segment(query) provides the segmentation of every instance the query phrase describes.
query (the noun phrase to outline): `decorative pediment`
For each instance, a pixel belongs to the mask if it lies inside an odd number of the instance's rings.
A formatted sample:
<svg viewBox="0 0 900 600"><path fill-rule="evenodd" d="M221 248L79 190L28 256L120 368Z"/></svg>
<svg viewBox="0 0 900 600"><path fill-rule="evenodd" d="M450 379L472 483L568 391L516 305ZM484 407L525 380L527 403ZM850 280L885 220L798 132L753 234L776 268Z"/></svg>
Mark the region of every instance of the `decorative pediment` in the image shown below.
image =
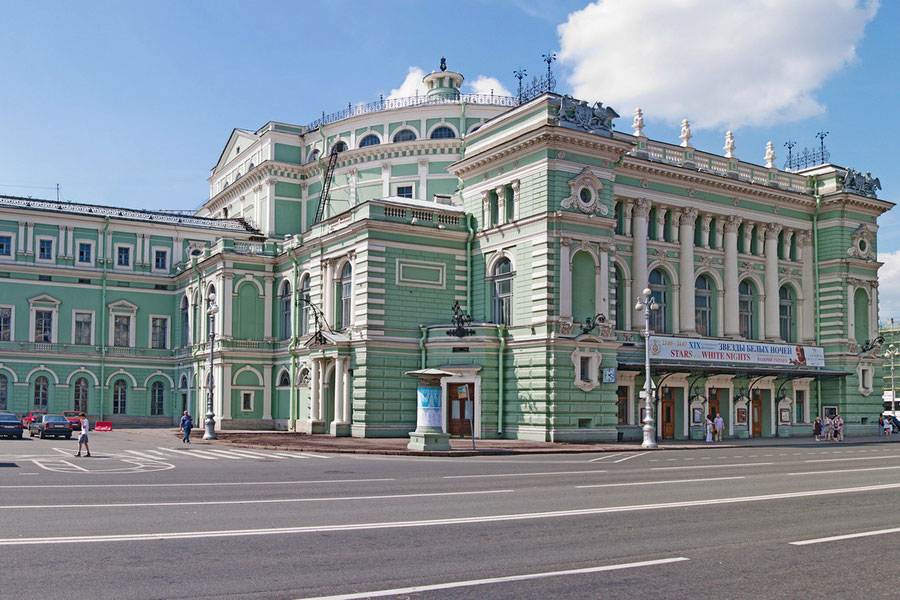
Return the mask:
<svg viewBox="0 0 900 600"><path fill-rule="evenodd" d="M321 347L346 345L350 343L350 338L342 333L327 331L317 331L303 342L302 346L308 348L317 348Z"/></svg>
<svg viewBox="0 0 900 600"><path fill-rule="evenodd" d="M256 141L257 137L252 133L246 130L234 129L216 164L215 171L231 162L240 152L250 147Z"/></svg>
<svg viewBox="0 0 900 600"><path fill-rule="evenodd" d="M113 311L126 312L136 312L140 308L136 305L124 299L122 299L108 304L108 308Z"/></svg>
<svg viewBox="0 0 900 600"><path fill-rule="evenodd" d="M593 173L589 167L585 167L579 174L568 181L570 189L570 195L561 202L562 207L568 209L574 207L586 214L596 214L607 215L609 211L608 207L600 200L600 192L604 187L603 182Z"/></svg>
<svg viewBox="0 0 900 600"><path fill-rule="evenodd" d="M58 306L61 302L61 301L47 294L41 294L28 300L29 304L34 304L49 305Z"/></svg>

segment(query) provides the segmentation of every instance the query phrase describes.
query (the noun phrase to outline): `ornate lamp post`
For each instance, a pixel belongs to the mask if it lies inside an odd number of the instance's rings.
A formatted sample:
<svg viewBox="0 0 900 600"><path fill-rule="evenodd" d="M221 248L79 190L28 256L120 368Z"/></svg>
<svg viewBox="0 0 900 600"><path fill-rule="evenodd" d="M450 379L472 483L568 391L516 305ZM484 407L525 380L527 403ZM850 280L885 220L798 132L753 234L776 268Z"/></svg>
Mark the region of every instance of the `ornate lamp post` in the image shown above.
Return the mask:
<svg viewBox="0 0 900 600"><path fill-rule="evenodd" d="M635 307L638 311L643 310L645 322L645 327L642 333L645 344L645 369L646 373L644 389L645 413L643 421L643 437L642 448L657 448L657 443L655 437L651 384L649 339L650 335L650 310L659 310L659 305L653 297L650 288L644 288L642 295L637 300Z"/></svg>
<svg viewBox="0 0 900 600"><path fill-rule="evenodd" d="M214 379L213 372L214 344L215 334L214 327L215 323L214 319L219 310L215 301L216 297L214 292L210 291L208 298L208 309L209 349L208 393L207 394L207 408L205 424L204 440L213 440L217 439L215 432L215 415L213 410L214 394Z"/></svg>
<svg viewBox="0 0 900 600"><path fill-rule="evenodd" d="M900 349L895 346L892 342L884 352L883 356L886 358L890 358L891 364L890 368L891 370L891 382L892 398L891 405L892 413L896 411L896 389L894 381L894 360L895 356L900 356Z"/></svg>

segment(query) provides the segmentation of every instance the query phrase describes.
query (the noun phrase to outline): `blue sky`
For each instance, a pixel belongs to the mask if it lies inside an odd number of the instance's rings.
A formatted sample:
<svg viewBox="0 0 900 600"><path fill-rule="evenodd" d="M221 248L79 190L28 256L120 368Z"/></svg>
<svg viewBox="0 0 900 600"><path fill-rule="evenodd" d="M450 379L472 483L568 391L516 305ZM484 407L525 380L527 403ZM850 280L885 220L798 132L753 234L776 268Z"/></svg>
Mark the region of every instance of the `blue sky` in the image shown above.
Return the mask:
<svg viewBox="0 0 900 600"><path fill-rule="evenodd" d="M611 104L622 116L616 127L628 132L635 103L643 104L649 137L677 142L676 110L695 122L694 147L721 153L725 128L734 128L739 157L760 164L766 141L773 140L782 164L788 138L813 147L817 130L826 129L833 163L873 172L882 181L881 199L896 200L900 184L892 150L900 132L899 9L896 2L870 6L867 18L858 20L855 34L846 13L853 0L735 1L727 4L741 25L728 24L721 16L704 23L718 0L686 0L673 16L669 0L605 0L593 10L569 17L589 4L585 1L461 1L456 3L337 1L326 2L0 1L0 70L3 85L0 94L0 193L53 198L59 182L64 200L156 209L195 208L209 195L206 179L233 127L255 129L270 119L302 124L352 103L371 101L401 85L411 67L435 70L442 55L471 82L480 75L497 78L507 89L515 89L514 68L525 67L530 75L544 72L541 54L551 49L567 60L553 65L563 91L576 91ZM665 33L684 48L699 48L699 55L684 55L692 69L662 92L681 102L663 102L644 86L659 65L636 63L623 67L621 50L648 62L666 42ZM792 82L798 69L820 70L793 100L771 110L753 111L784 87L773 73L782 56L790 59ZM885 235L900 226L900 213L893 211L881 218L880 254L895 253L900 270L900 235ZM715 108L729 107L738 100L732 122L717 121ZM747 40L746 32L769 31L776 21L788 24L770 36ZM882 302L900 314L900 285L895 303L882 283ZM843 61L840 47L852 43L854 58Z"/></svg>

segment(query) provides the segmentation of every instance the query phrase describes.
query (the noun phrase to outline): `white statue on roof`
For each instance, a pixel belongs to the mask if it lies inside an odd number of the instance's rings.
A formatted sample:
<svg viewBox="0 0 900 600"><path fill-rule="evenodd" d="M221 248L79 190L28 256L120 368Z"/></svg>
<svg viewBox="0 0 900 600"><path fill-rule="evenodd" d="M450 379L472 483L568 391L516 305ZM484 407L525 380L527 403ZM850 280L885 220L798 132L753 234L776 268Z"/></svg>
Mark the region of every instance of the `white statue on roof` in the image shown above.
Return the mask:
<svg viewBox="0 0 900 600"><path fill-rule="evenodd" d="M690 148L692 147L690 141L692 137L689 120L685 118L681 123L681 132L679 137L682 141L680 145L681 147Z"/></svg>
<svg viewBox="0 0 900 600"><path fill-rule="evenodd" d="M769 141L766 145L766 151L764 159L766 162L766 167L771 169L775 167L774 163L776 158L773 141Z"/></svg>
<svg viewBox="0 0 900 600"><path fill-rule="evenodd" d="M735 151L736 147L733 133L731 131L727 131L724 149L726 158L735 158L734 149Z"/></svg>
<svg viewBox="0 0 900 600"><path fill-rule="evenodd" d="M642 109L639 107L634 109L634 117L632 127L634 131L634 135L637 137L644 137L643 131L644 127L644 121Z"/></svg>

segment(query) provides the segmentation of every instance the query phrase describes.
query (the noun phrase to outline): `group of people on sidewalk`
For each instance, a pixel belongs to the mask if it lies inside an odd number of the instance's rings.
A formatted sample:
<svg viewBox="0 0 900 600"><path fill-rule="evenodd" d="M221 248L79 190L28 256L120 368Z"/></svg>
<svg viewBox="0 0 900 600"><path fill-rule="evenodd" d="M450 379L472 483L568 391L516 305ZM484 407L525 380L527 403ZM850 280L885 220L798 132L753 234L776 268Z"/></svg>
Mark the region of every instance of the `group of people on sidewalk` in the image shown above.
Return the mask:
<svg viewBox="0 0 900 600"><path fill-rule="evenodd" d="M722 435L724 428L724 420L718 412L714 417L710 414L707 415L706 420L706 442L722 442Z"/></svg>
<svg viewBox="0 0 900 600"><path fill-rule="evenodd" d="M813 426L813 431L816 441L843 441L843 432L844 422L840 414L836 414L833 418L826 415L823 417L816 417Z"/></svg>

